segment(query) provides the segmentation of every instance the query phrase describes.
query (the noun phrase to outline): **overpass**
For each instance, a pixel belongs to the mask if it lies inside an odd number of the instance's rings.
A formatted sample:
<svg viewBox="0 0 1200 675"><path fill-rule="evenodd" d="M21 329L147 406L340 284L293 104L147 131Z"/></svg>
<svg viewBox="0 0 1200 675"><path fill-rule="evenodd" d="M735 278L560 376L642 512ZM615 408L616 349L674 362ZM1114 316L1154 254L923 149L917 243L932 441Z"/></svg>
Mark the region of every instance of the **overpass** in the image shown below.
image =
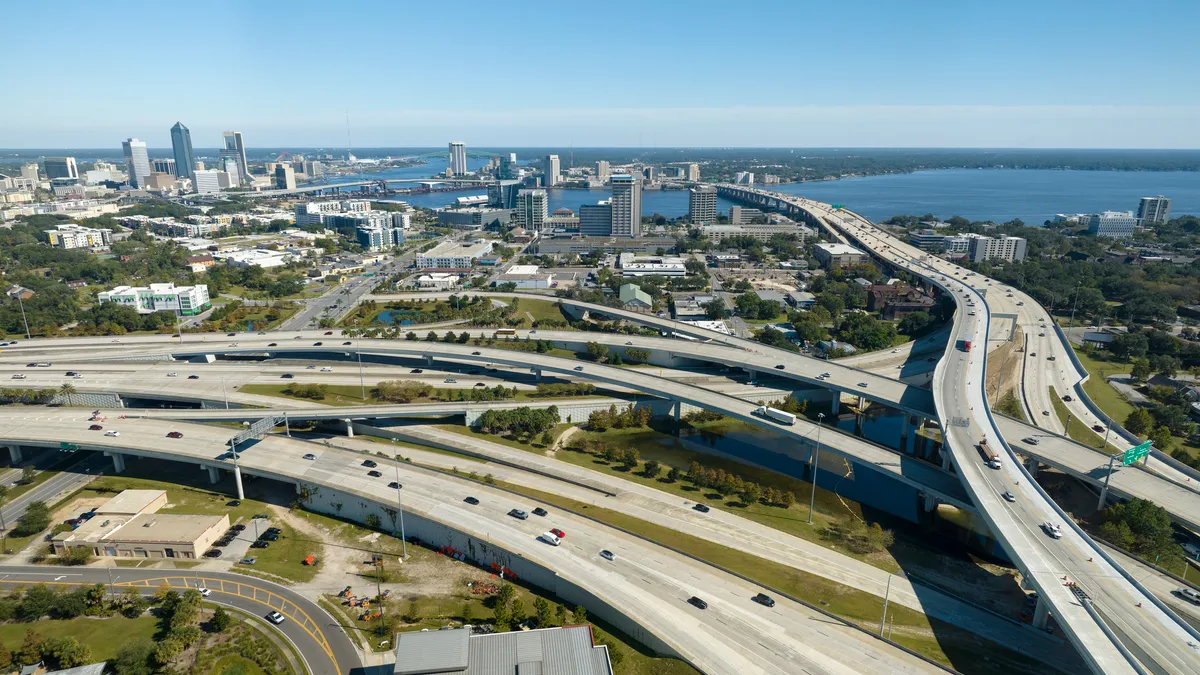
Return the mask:
<svg viewBox="0 0 1200 675"><path fill-rule="evenodd" d="M322 194L327 191L336 193L340 193L342 189L359 188L369 188L383 183L388 185L410 183L442 183L455 186L464 187L474 185L486 185L494 181L486 180L454 178L411 178L401 179L390 178L386 179L366 179L334 183L305 185L290 189L272 189L243 193L244 196L258 198L269 198L293 195L316 194Z"/></svg>
<svg viewBox="0 0 1200 675"><path fill-rule="evenodd" d="M969 272L928 255L883 232L858 214L809 201L739 186L725 186L726 197L764 199L768 205L784 203L807 222L818 222L839 229L850 241L871 251L888 265L909 271L954 297L957 305L952 344L934 372L934 399L942 420L952 463L988 525L1041 598L1034 622L1043 623L1050 610L1093 670L1105 673L1189 673L1200 672L1200 655L1195 647L1200 635L1149 592L1100 547L1042 490L1023 466L994 421L984 393L986 349L958 352L959 341L990 335L992 313L985 291L952 278ZM1006 460L999 471L984 467L976 446L987 437ZM1044 523L1063 524L1059 538L1051 538L1041 531ZM1000 492L1014 494L1012 503L1001 498ZM976 284L995 286L991 280L981 279Z"/></svg>

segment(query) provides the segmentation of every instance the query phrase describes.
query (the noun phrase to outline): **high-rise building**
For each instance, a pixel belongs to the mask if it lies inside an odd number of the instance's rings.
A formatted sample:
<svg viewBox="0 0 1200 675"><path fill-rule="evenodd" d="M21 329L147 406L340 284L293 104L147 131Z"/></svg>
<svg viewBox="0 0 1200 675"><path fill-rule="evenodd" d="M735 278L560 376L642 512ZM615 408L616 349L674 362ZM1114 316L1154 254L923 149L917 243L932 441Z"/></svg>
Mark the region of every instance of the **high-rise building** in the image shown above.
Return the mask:
<svg viewBox="0 0 1200 675"><path fill-rule="evenodd" d="M451 142L449 145L449 169L452 176L461 176L467 174L467 167L465 145L463 142Z"/></svg>
<svg viewBox="0 0 1200 675"><path fill-rule="evenodd" d="M174 176L178 175L176 171L177 167L175 158L154 158L151 162L153 173L168 173Z"/></svg>
<svg viewBox="0 0 1200 675"><path fill-rule="evenodd" d="M278 189L292 190L296 188L295 173L291 165L280 163L275 170L275 187Z"/></svg>
<svg viewBox="0 0 1200 675"><path fill-rule="evenodd" d="M213 169L194 169L192 178L195 191L200 194L214 194L219 192L221 187L219 174L224 173Z"/></svg>
<svg viewBox="0 0 1200 675"><path fill-rule="evenodd" d="M735 176L735 183L742 184L753 185L755 181L755 176L753 172L737 172Z"/></svg>
<svg viewBox="0 0 1200 675"><path fill-rule="evenodd" d="M235 156L226 156L219 159L218 168L228 175L229 187L236 187L240 186L242 182L240 177L241 169Z"/></svg>
<svg viewBox="0 0 1200 675"><path fill-rule="evenodd" d="M497 180L488 185L488 199L487 206L496 208L513 209L517 207L516 206L518 195L521 189L521 185L520 181L512 180Z"/></svg>
<svg viewBox="0 0 1200 675"><path fill-rule="evenodd" d="M579 213L579 229L581 235L592 237L609 237L612 233L612 211L611 200L605 200L593 205L589 204L581 205Z"/></svg>
<svg viewBox="0 0 1200 675"><path fill-rule="evenodd" d="M1119 239L1129 238L1133 235L1137 220L1132 211L1123 212L1106 211L1100 214L1092 214L1087 217L1086 223L1088 227L1088 232L1097 236Z"/></svg>
<svg viewBox="0 0 1200 675"><path fill-rule="evenodd" d="M979 262L992 259L1000 259L1010 262L1019 261L1025 258L1027 247L1027 239L1002 235L997 238L978 235L968 235L970 240L968 253L969 259L973 262Z"/></svg>
<svg viewBox="0 0 1200 675"><path fill-rule="evenodd" d="M39 181L39 170L37 162L30 162L21 166L20 171L21 178L35 182Z"/></svg>
<svg viewBox="0 0 1200 675"><path fill-rule="evenodd" d="M700 166L696 163L692 163L688 165L686 177L688 181L700 181Z"/></svg>
<svg viewBox="0 0 1200 675"><path fill-rule="evenodd" d="M122 143L128 177L128 182L131 187L140 188L144 186L145 179L152 173L146 144L135 138L130 138Z"/></svg>
<svg viewBox="0 0 1200 675"><path fill-rule="evenodd" d="M510 155L502 155L499 159L499 164L496 175L500 180L510 180L515 178L517 174L515 162Z"/></svg>
<svg viewBox="0 0 1200 675"><path fill-rule="evenodd" d="M690 222L694 224L705 224L715 222L717 215L717 189L710 185L702 185L690 188L689 193L689 205L688 210Z"/></svg>
<svg viewBox="0 0 1200 675"><path fill-rule="evenodd" d="M546 157L545 172L545 178L544 185L547 187L552 187L561 182L561 165L558 155L551 154Z"/></svg>
<svg viewBox="0 0 1200 675"><path fill-rule="evenodd" d="M1156 197L1145 197L1141 198L1137 215L1142 226L1147 226L1157 224L1165 224L1170 218L1171 199L1160 195Z"/></svg>
<svg viewBox="0 0 1200 675"><path fill-rule="evenodd" d="M52 180L58 178L78 179L79 177L76 161L74 157L47 157L44 161L45 172L48 178Z"/></svg>
<svg viewBox="0 0 1200 675"><path fill-rule="evenodd" d="M611 174L610 163L605 160L597 160L595 170L597 179L602 182L606 182Z"/></svg>
<svg viewBox="0 0 1200 675"><path fill-rule="evenodd" d="M611 236L636 238L640 236L641 210L641 183L635 176L624 174L611 176L612 197L611 202L612 213L611 230Z"/></svg>
<svg viewBox="0 0 1200 675"><path fill-rule="evenodd" d="M189 129L178 121L170 130L177 177L192 177L196 161L192 146Z"/></svg>
<svg viewBox="0 0 1200 675"><path fill-rule="evenodd" d="M238 166L238 170L239 182L249 182L249 173L244 141L242 132L238 131L223 131L224 151L236 159Z"/></svg>
<svg viewBox="0 0 1200 675"><path fill-rule="evenodd" d="M542 189L528 189L517 192L516 207L515 213L518 226L531 233L541 231L549 214L548 207L548 201L546 191Z"/></svg>

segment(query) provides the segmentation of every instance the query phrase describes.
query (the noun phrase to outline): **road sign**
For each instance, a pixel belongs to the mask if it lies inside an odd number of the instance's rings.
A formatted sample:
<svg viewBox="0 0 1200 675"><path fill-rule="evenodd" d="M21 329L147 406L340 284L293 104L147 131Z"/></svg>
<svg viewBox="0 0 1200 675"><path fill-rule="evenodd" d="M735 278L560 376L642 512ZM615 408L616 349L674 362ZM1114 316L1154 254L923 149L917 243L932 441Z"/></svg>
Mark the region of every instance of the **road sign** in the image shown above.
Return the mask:
<svg viewBox="0 0 1200 675"><path fill-rule="evenodd" d="M79 446L76 444L65 442L60 442L60 449L66 451L72 451L79 450Z"/></svg>
<svg viewBox="0 0 1200 675"><path fill-rule="evenodd" d="M1127 449L1122 457L1122 465L1127 466L1147 456L1149 453L1152 442L1148 440L1134 447Z"/></svg>

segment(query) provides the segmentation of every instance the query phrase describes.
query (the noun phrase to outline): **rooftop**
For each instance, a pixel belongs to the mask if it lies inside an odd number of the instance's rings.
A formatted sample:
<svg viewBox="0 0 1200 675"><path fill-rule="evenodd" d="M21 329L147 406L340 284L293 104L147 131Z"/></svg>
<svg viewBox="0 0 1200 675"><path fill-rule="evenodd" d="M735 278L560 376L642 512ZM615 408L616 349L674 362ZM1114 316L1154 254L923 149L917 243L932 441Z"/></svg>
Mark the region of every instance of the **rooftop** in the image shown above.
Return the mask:
<svg viewBox="0 0 1200 675"><path fill-rule="evenodd" d="M97 515L132 515L139 514L151 507L156 501L162 501L165 505L166 495L166 490L147 490L129 489L123 491L100 506L95 511Z"/></svg>
<svg viewBox="0 0 1200 675"><path fill-rule="evenodd" d="M830 255L866 255L866 253L858 249L848 245L839 243L819 243L814 247L824 251Z"/></svg>
<svg viewBox="0 0 1200 675"><path fill-rule="evenodd" d="M431 675L435 674L474 675L508 675L514 673L541 675L612 675L607 647L594 645L590 626L570 626L566 627L476 635L465 629L413 632L397 634L395 675Z"/></svg>

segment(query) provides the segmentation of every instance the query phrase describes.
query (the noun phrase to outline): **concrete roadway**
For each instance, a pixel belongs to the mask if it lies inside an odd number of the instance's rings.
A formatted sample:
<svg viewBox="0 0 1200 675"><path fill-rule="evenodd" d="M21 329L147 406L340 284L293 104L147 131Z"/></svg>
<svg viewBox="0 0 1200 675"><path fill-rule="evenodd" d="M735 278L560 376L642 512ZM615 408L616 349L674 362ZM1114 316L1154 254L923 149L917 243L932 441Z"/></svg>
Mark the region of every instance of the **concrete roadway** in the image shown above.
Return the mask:
<svg viewBox="0 0 1200 675"><path fill-rule="evenodd" d="M36 501L41 501L53 505L55 496L65 493L73 492L84 486L92 480L103 473L105 465L101 458L89 454L81 457L75 462L36 486L12 500L7 500L2 510L4 524L11 530L30 504Z"/></svg>
<svg viewBox="0 0 1200 675"><path fill-rule="evenodd" d="M208 600L243 610L261 618L272 611L278 611L287 617L283 624L267 630L277 630L295 647L313 675L333 672L346 674L361 668L359 652L338 623L314 602L287 588L269 581L234 573L206 571L123 568L37 566L0 567L0 586L8 589L35 584L66 586L101 583L108 585L118 594L126 587L139 588L144 593L153 593L164 584L181 592L189 588L206 587L213 593Z"/></svg>
<svg viewBox="0 0 1200 675"><path fill-rule="evenodd" d="M1011 467L1016 455L1010 455L999 472L984 467L974 447L986 433L995 440L1001 434L990 422L983 393L984 361L978 349L969 353L949 350L935 373L934 392L943 420L948 420L947 433L955 465L993 532L1050 604L1056 617L1097 672L1134 672L1133 666L1117 648L1118 643L1131 651L1138 661L1159 673L1200 673L1200 654L1192 644L1192 636L1100 556L1095 543L1075 529L1064 525L1062 539L1054 540L1039 531L1043 523L1060 521L1052 502ZM940 274L952 275L961 268L930 257L862 221L842 224L856 241L880 253L892 263L907 268L950 289L959 305L953 336L958 339L984 335L990 308L982 293L965 287L952 278L940 281ZM1062 581L1070 580L1084 591L1117 639L1111 639ZM1016 494L1013 504L1002 500L998 493L1006 491ZM968 312L965 297L977 302Z"/></svg>
<svg viewBox="0 0 1200 675"><path fill-rule="evenodd" d="M512 508L531 509L536 503L484 485L401 464L405 510L442 522L543 565L605 600L675 648L700 669L708 674L827 673L934 673L941 669L782 597L774 608L764 608L749 600L760 588L713 568L583 518L553 511L550 518L520 521L504 515ZM56 444L60 439L81 444L87 448L224 466L229 429L146 419L120 420L120 438L109 438L87 430L87 414L65 409L0 410L0 440L28 444ZM341 452L294 439L272 436L250 445L240 454L240 465L248 472L282 480L330 487L380 503L391 504L397 495L385 485L394 475L374 479ZM536 538L551 524L569 533L562 547L541 544ZM685 603L692 594L706 598L710 609L701 612ZM617 553L616 562L603 561L596 553L601 546ZM165 441L167 431L182 429L186 440ZM483 504L471 507L460 501L469 495L478 497ZM301 459L306 452L318 455L314 462Z"/></svg>

